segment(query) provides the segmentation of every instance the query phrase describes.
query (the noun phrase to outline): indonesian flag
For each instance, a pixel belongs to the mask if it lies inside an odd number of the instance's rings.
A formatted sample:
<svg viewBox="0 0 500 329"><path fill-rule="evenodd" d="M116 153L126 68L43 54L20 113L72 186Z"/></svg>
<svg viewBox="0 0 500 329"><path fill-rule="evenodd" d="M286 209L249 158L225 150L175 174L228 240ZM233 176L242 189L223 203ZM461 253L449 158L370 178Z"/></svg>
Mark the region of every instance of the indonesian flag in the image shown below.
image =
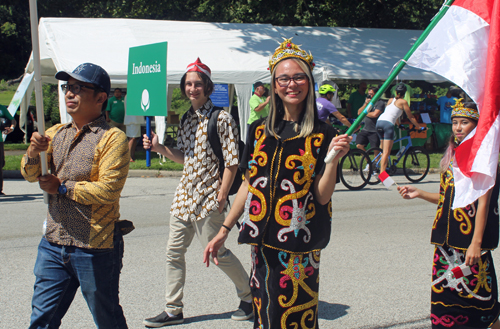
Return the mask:
<svg viewBox="0 0 500 329"><path fill-rule="evenodd" d="M461 144L456 150L453 170L456 190L453 208L465 207L486 193L495 183L498 160L500 136L499 132L500 80L500 0L456 0L428 36L407 61L408 65L437 73L458 85L472 98L477 105L480 113L478 125Z"/></svg>
<svg viewBox="0 0 500 329"><path fill-rule="evenodd" d="M465 263L461 265L456 267L451 270L456 280L462 277L470 275L472 273L470 267L466 265L465 264Z"/></svg>
<svg viewBox="0 0 500 329"><path fill-rule="evenodd" d="M386 171L384 171L380 173L378 177L382 182L386 188L388 188L394 184L395 182L388 174Z"/></svg>

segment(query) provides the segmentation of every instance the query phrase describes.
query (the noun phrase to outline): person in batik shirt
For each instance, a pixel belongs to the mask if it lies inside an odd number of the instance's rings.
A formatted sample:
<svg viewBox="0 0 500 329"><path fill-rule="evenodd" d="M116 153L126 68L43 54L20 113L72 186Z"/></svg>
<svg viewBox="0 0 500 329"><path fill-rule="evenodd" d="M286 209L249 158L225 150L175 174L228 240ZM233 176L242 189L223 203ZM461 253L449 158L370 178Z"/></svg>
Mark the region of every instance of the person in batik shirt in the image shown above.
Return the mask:
<svg viewBox="0 0 500 329"><path fill-rule="evenodd" d="M232 116L226 111L220 111L217 120L217 131L221 145L225 168L221 179L219 169L219 160L210 146L207 131L209 119L214 107L209 97L214 88L209 67L201 62L199 58L194 63L189 64L180 82L182 95L190 99L191 107L181 120L177 141L177 148L172 148L159 144L158 137L153 132L151 141L146 135L143 136L144 148L160 153L173 161L184 164L184 170L173 200L170 213L170 232L167 247L167 278L165 310L155 317L145 319L143 323L149 327L160 327L165 325L178 324L184 321L182 300L186 274L185 254L195 235L204 248L223 226L228 193L238 168L238 129ZM234 283L240 302L238 309L232 314L231 318L238 321L250 319L253 315L251 293L248 281L249 276L236 256L228 249L222 246L219 251L219 267Z"/></svg>

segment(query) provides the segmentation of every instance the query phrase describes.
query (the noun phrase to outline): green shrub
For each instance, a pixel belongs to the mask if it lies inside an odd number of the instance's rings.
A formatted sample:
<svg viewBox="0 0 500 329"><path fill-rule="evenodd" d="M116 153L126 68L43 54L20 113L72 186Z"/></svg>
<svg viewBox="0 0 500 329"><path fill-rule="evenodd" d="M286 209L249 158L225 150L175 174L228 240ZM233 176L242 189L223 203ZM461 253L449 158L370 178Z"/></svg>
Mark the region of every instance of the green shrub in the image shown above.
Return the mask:
<svg viewBox="0 0 500 329"><path fill-rule="evenodd" d="M44 84L42 88L43 88L43 100L44 106L45 120L50 122L52 126L53 125L59 123L60 123L59 103L58 96L58 89L57 91L58 85L56 84Z"/></svg>

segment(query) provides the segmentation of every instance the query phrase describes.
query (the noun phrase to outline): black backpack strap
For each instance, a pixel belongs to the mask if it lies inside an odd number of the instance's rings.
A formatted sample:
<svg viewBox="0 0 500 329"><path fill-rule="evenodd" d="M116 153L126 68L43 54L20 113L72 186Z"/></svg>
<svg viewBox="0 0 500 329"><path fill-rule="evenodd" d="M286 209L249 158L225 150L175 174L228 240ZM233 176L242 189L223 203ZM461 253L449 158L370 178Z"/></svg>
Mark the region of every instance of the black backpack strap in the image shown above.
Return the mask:
<svg viewBox="0 0 500 329"><path fill-rule="evenodd" d="M179 127L183 126L184 123L187 118L188 114L189 116L189 112L191 109L191 108L183 114L180 121L180 125Z"/></svg>
<svg viewBox="0 0 500 329"><path fill-rule="evenodd" d="M206 116L209 118L207 130L208 140L213 151L219 160L219 171L222 179L224 171L225 166L224 165L224 161L222 149L217 129L218 118L219 114L223 109L219 107L213 107Z"/></svg>

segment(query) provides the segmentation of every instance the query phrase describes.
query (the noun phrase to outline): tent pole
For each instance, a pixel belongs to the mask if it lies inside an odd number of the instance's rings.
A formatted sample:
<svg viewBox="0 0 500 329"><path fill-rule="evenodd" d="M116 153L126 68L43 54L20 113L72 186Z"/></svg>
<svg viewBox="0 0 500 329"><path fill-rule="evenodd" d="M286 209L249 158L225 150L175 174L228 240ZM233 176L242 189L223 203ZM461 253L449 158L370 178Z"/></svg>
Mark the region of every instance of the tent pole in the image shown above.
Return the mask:
<svg viewBox="0 0 500 329"><path fill-rule="evenodd" d="M39 46L38 23L37 4L36 0L30 0L30 17L32 41L33 50L32 51L34 66L34 79L35 85L36 107L38 129L38 133L43 136L45 136L45 123L43 103L42 86L40 66L40 51ZM46 152L41 152L40 154L42 175L46 175L48 173ZM44 191L44 201L47 205L49 202L49 197L48 193Z"/></svg>

